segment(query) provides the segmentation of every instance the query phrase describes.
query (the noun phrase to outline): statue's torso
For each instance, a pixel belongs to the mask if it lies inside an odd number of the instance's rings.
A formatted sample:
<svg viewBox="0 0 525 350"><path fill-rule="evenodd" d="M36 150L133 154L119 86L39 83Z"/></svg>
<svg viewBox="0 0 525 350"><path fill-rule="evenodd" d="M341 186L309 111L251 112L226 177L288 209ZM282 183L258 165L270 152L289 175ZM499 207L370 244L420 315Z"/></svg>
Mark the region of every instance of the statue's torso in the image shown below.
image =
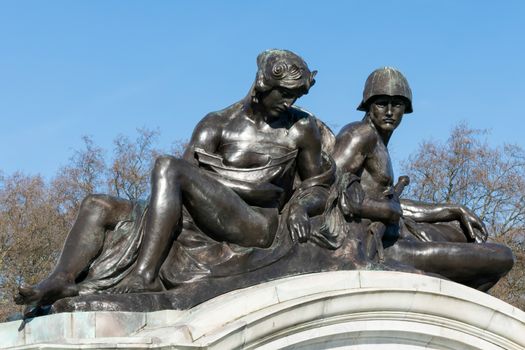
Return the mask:
<svg viewBox="0 0 525 350"><path fill-rule="evenodd" d="M372 124L365 119L361 121L350 123L343 128L338 135L333 155L339 170L345 172L349 172L359 177L361 185L367 195L379 198L384 197L384 192L390 189L393 183L393 170L389 153L387 147Z"/></svg>
<svg viewBox="0 0 525 350"><path fill-rule="evenodd" d="M391 160L387 147L380 138L375 134L375 144L367 155L364 162L361 177L361 183L365 192L374 196L380 197L393 186L394 175Z"/></svg>
<svg viewBox="0 0 525 350"><path fill-rule="evenodd" d="M265 165L270 159L279 158L298 149L296 132L294 124L286 127L283 125L272 127L265 123L258 125L249 118L241 111L238 111L223 127L220 142L218 143L215 153L224 159L224 163L233 167L244 168L255 168Z"/></svg>
<svg viewBox="0 0 525 350"><path fill-rule="evenodd" d="M213 146L202 149L194 147L200 166L217 174L224 178L246 184L245 189L253 188L256 192L261 191L261 185L269 184L271 186L264 186L265 191L276 191L280 208L288 200L292 192L296 173L297 156L300 150L300 143L303 142L304 132L298 120L304 116L297 117L294 113L290 113L289 118L284 118L273 123L257 122L248 116L240 104L236 104L224 110L217 113L214 124L220 127L220 133ZM240 194L243 198L246 194Z"/></svg>

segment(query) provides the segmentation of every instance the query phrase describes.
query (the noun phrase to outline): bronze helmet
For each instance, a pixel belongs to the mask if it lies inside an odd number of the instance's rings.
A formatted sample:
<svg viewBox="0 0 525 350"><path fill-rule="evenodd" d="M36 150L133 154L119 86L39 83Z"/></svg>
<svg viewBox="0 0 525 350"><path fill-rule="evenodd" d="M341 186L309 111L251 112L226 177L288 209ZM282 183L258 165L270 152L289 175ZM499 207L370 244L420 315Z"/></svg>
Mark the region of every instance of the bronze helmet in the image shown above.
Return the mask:
<svg viewBox="0 0 525 350"><path fill-rule="evenodd" d="M406 79L401 72L394 68L390 67L383 67L372 72L367 79L363 93L363 99L357 109L361 111L367 111L370 103L370 99L376 96L382 95L403 97L406 101L405 113L409 113L413 112L412 105L412 92Z"/></svg>

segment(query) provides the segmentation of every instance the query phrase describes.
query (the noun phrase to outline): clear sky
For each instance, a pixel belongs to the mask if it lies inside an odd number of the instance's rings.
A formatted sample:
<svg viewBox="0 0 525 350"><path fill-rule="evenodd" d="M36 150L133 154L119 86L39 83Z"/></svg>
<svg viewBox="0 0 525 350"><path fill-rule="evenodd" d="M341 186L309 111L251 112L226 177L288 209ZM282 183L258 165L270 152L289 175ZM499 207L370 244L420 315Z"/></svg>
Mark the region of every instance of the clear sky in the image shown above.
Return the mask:
<svg viewBox="0 0 525 350"><path fill-rule="evenodd" d="M363 116L357 109L365 79L371 71L382 66L394 66L404 73L412 87L414 98L414 113L407 116L393 138L390 147L395 165L412 153L423 139L445 139L454 125L465 120L474 128L491 129L491 144L516 143L523 147L525 88L525 1L440 0L324 1L267 0L263 1L134 1L130 0L50 1L0 1L0 169L6 174L19 170L31 174L53 175L81 145L81 135L91 135L99 146L111 149L114 137L119 134L134 136L137 127L159 128L163 132L158 146L167 148L173 141L189 139L194 126L206 113L223 108L245 96L255 76L257 54L266 48L286 48L300 54L312 69L318 69L317 84L297 104L313 112L337 132L342 126Z"/></svg>

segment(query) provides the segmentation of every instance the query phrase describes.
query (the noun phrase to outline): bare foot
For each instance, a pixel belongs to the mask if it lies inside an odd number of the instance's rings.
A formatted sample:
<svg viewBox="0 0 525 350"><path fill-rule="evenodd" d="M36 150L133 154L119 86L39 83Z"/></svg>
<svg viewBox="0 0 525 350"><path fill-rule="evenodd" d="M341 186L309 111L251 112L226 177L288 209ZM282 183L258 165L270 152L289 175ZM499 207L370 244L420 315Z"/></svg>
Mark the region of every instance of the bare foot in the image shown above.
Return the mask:
<svg viewBox="0 0 525 350"><path fill-rule="evenodd" d="M78 288L74 283L64 277L56 276L50 276L36 285L32 286L23 285L19 287L18 294L14 299L15 303L21 305L40 306L53 304L57 300L64 298L78 295Z"/></svg>
<svg viewBox="0 0 525 350"><path fill-rule="evenodd" d="M127 276L115 287L104 291L103 293L114 294L137 293L152 292L156 292L165 290L158 278L157 278L152 282L147 281L143 276L132 273Z"/></svg>

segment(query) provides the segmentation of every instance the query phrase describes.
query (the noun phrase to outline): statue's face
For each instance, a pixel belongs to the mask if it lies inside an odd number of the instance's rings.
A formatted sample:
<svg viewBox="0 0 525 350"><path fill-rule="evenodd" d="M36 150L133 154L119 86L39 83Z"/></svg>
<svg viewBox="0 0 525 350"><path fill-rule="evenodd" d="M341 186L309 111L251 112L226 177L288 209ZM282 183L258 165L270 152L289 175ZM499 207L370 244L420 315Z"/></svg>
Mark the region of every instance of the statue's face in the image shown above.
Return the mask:
<svg viewBox="0 0 525 350"><path fill-rule="evenodd" d="M399 97L385 96L378 96L370 105L369 110L369 114L373 123L380 130L393 132L401 122L405 109L405 103L403 99Z"/></svg>
<svg viewBox="0 0 525 350"><path fill-rule="evenodd" d="M271 117L278 117L294 104L297 99L303 95L303 90L299 89L289 89L280 87L276 87L261 95L259 101L265 110L266 114Z"/></svg>

